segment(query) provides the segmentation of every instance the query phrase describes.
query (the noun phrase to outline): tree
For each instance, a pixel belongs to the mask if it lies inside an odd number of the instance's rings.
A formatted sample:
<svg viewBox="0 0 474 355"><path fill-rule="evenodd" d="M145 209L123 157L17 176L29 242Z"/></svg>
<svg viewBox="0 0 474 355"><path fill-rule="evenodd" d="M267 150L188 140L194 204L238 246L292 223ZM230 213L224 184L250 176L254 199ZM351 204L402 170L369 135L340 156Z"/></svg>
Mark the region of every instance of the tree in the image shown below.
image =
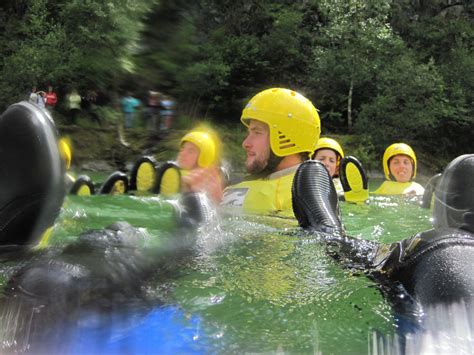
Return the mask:
<svg viewBox="0 0 474 355"><path fill-rule="evenodd" d="M443 79L433 62L426 64L418 64L408 50L405 55L394 58L381 69L377 78L377 94L372 101L364 104L359 115L356 127L358 133L371 135L375 148L380 152L391 143L398 141L406 142L429 151L434 149L432 135L443 119L445 108L445 97Z"/></svg>
<svg viewBox="0 0 474 355"><path fill-rule="evenodd" d="M474 60L472 53L472 45L474 38L474 3L466 1L451 1L447 0L423 1L405 0L394 2L392 8L392 25L395 31L399 33L419 63L433 63L442 77L444 88L443 106L440 113L443 117L438 126L425 133L428 151L448 161L454 156L468 152L465 148L472 145L471 135L465 133L474 131L474 114L472 103L474 98L473 87Z"/></svg>
<svg viewBox="0 0 474 355"><path fill-rule="evenodd" d="M117 86L122 75L131 69L130 62L131 55L135 49L141 26L140 19L150 6L146 1L116 0L104 2L96 0L82 1L77 0L67 1L32 0L27 2L10 1L3 5L5 31L0 42L5 55L0 78L1 82L0 93L1 102L5 105L21 99L32 85L44 86L50 82L62 91L74 86L81 89L99 89L108 90Z"/></svg>
<svg viewBox="0 0 474 355"><path fill-rule="evenodd" d="M153 13L153 25L147 32L145 39L147 47L143 54L150 57L154 53L154 69L152 61L144 62L144 72L155 72L156 85L177 95L180 103L194 108L197 102L201 109L201 114L209 114L215 117L235 117L242 108L243 101L262 88L272 86L288 86L294 88L304 87L308 58L311 50L306 41L311 37L305 24L306 1L226 1L204 0L193 6L185 5L180 2L162 1ZM176 39L176 33L186 33L180 46L178 41L171 41L158 35L160 31L164 33L175 33L171 38ZM176 20L172 23L167 19L171 17ZM184 54L183 47L189 56L177 54Z"/></svg>
<svg viewBox="0 0 474 355"><path fill-rule="evenodd" d="M320 1L319 8L322 14L324 24L321 29L319 38L313 52L313 59L311 75L312 85L317 90L316 95L320 97L326 112L332 113L332 117L340 117L341 112L347 112L347 129L352 132L354 117L354 107L358 110L362 102L369 100L374 87L373 80L382 61L386 59L392 48L397 47L400 41L393 33L389 25L390 1L371 1L351 0L346 2Z"/></svg>

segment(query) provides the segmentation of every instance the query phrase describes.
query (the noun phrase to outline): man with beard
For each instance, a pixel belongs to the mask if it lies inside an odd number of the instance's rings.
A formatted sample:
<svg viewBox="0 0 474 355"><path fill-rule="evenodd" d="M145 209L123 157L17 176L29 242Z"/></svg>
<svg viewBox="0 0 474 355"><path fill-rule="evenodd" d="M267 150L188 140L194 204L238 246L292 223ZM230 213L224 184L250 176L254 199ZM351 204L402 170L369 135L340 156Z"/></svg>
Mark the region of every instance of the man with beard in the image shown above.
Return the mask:
<svg viewBox="0 0 474 355"><path fill-rule="evenodd" d="M225 190L222 205L227 208L248 213L280 215L293 218L291 195L291 186L295 172L299 165L310 157L313 153L320 134L320 119L316 109L310 101L299 93L288 89L278 88L261 91L251 99L242 112L241 121L248 130L247 136L242 144L247 156L245 164L249 175L240 183L230 186Z"/></svg>

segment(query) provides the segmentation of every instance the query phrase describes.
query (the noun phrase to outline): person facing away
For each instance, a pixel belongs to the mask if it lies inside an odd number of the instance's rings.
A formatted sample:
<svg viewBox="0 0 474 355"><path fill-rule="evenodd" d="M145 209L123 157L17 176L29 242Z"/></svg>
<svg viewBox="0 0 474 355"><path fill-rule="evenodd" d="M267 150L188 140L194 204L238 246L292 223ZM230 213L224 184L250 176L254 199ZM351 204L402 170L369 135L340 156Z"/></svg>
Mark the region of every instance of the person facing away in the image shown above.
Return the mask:
<svg viewBox="0 0 474 355"><path fill-rule="evenodd" d="M222 198L223 188L223 177L220 168L220 142L217 136L210 131L198 130L193 130L182 137L180 144L180 149L176 161L179 171L172 169L165 170L161 178L160 187L160 195L167 197L178 193L189 192L205 192L212 202L218 204Z"/></svg>
<svg viewBox="0 0 474 355"><path fill-rule="evenodd" d="M160 113L160 129L165 131L171 128L174 114L175 105L175 101L170 97L166 95L163 95L159 103L160 103L161 108Z"/></svg>
<svg viewBox="0 0 474 355"><path fill-rule="evenodd" d="M46 94L46 100L45 104L47 109L50 111L56 106L58 100L57 97L56 93L53 90L53 88L50 84L48 87L48 91Z"/></svg>
<svg viewBox="0 0 474 355"><path fill-rule="evenodd" d="M221 205L234 213L238 212L262 214L273 214L293 218L291 188L292 181L297 167L314 152L320 133L320 119L316 109L310 101L302 95L294 91L283 88L271 88L263 91L254 96L244 108L241 117L241 122L247 129L248 133L242 144L246 154L245 168L249 175L244 181L226 188Z"/></svg>
<svg viewBox="0 0 474 355"><path fill-rule="evenodd" d="M70 123L75 124L76 122L77 116L80 111L82 98L81 97L76 89L72 89L68 96L67 97L67 102L66 100L68 110L69 112L69 117Z"/></svg>
<svg viewBox="0 0 474 355"><path fill-rule="evenodd" d="M413 150L410 146L404 143L394 143L385 150L383 157L383 167L386 180L382 184L374 193L380 195L423 195L424 189L421 185L413 181L412 180L416 177L417 163L415 152Z"/></svg>
<svg viewBox="0 0 474 355"><path fill-rule="evenodd" d="M36 86L32 86L32 88L30 92L27 97L27 101L34 104L38 104L38 98L39 96L37 92L37 88Z"/></svg>
<svg viewBox="0 0 474 355"><path fill-rule="evenodd" d="M37 98L37 104L40 108L45 109L46 105L46 93L43 91L38 91L37 94L38 94Z"/></svg>
<svg viewBox="0 0 474 355"><path fill-rule="evenodd" d="M158 116L160 105L160 93L156 91L150 90L149 89L147 100L148 121L148 128L152 131L157 131L160 129L159 124L159 116Z"/></svg>
<svg viewBox="0 0 474 355"><path fill-rule="evenodd" d="M338 142L334 139L325 137L321 137L318 141L312 159L321 161L328 171L332 179L335 186L337 192L339 196L344 196L344 191L341 182L339 178L339 172L341 161L344 157L344 152L342 148Z"/></svg>
<svg viewBox="0 0 474 355"><path fill-rule="evenodd" d="M125 123L125 128L133 128L134 114L136 110L140 105L140 101L134 97L132 96L131 92L127 92L125 96L121 99L121 103L122 111L124 115Z"/></svg>

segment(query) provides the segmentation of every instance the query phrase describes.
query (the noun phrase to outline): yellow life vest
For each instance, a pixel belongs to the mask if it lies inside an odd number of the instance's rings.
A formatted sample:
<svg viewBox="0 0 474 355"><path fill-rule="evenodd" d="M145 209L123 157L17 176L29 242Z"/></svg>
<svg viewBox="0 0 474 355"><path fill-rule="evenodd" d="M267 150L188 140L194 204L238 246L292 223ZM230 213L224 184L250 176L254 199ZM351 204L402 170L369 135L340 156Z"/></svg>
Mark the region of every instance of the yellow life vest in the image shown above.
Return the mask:
<svg viewBox="0 0 474 355"><path fill-rule="evenodd" d="M424 195L424 188L419 184L415 182L407 182L403 183L394 181L384 181L380 187L372 193L379 195L401 195L405 194Z"/></svg>
<svg viewBox="0 0 474 355"><path fill-rule="evenodd" d="M221 206L230 211L234 214L243 213L267 215L275 215L294 218L292 207L292 197L291 190L294 176L298 166L294 166L274 173L263 179L244 181L235 185L230 186L225 189L223 199Z"/></svg>
<svg viewBox="0 0 474 355"><path fill-rule="evenodd" d="M341 181L339 177L336 177L332 179L334 185L338 196L344 196L344 192L343 187Z"/></svg>

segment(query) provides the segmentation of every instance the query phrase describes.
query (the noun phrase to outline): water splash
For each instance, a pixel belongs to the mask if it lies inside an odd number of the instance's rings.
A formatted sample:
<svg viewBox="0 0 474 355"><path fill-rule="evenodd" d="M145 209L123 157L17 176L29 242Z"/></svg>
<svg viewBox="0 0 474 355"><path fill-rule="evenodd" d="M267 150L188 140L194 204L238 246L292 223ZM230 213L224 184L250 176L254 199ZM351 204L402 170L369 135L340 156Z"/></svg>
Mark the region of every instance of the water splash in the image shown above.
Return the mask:
<svg viewBox="0 0 474 355"><path fill-rule="evenodd" d="M425 319L421 328L417 331L404 334L384 335L374 332L369 338L369 353L375 355L392 355L404 354L408 355L429 354L433 355L456 354L474 354L474 310L472 300L468 303L464 302L446 305L442 304L427 309L425 313Z"/></svg>

